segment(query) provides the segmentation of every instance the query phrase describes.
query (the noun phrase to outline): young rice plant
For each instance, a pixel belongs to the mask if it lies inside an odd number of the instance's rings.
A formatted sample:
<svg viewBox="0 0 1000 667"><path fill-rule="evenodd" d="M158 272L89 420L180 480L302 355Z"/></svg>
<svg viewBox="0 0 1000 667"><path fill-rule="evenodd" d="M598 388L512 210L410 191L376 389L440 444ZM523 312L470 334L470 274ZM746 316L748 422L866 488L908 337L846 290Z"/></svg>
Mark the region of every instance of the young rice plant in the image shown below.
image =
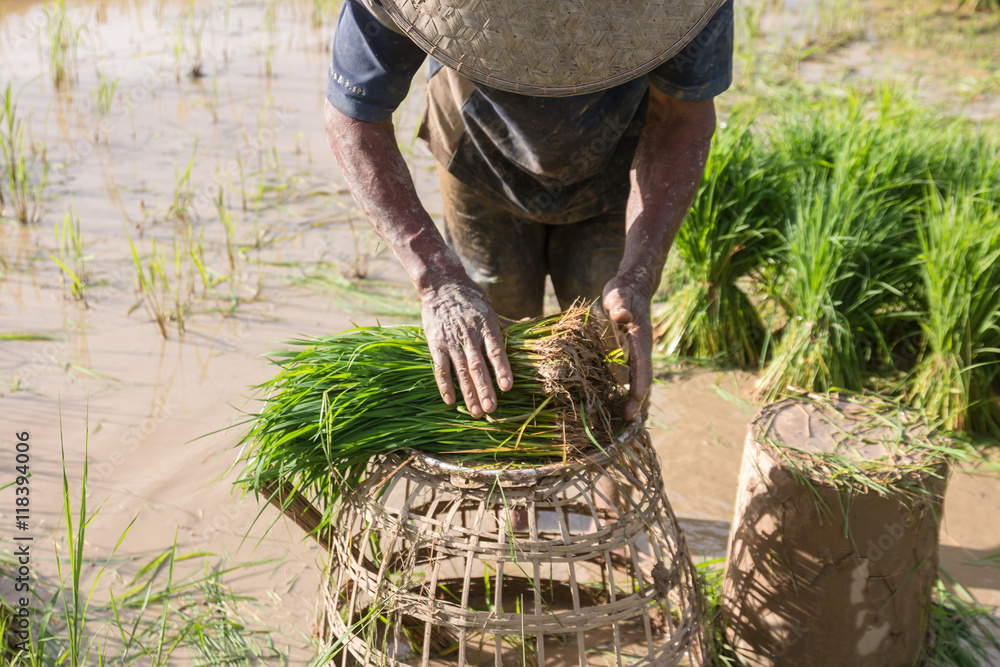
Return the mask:
<svg viewBox="0 0 1000 667"><path fill-rule="evenodd" d="M276 377L258 387L264 403L244 437L245 486L270 499L276 487L290 487L321 505L328 523L340 498L363 480L370 460L398 449L452 455L461 460L486 464L564 461L574 451L588 449L594 441L606 446L622 425L620 419L626 395L614 378L601 338L587 308L575 308L560 315L514 323L505 330L507 353L514 376L514 388L500 396L498 409L484 418L473 418L464 407L444 405L437 388L430 353L421 328L412 327L363 327L334 336L294 342L297 348L278 354L275 360L281 368Z"/></svg>

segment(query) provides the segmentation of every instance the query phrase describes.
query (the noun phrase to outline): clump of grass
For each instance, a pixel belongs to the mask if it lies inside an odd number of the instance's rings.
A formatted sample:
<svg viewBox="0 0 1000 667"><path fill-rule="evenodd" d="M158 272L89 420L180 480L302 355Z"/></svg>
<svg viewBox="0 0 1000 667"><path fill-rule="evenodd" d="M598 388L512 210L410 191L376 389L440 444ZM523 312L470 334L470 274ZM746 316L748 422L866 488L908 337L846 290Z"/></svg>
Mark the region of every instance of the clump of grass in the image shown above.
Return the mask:
<svg viewBox="0 0 1000 667"><path fill-rule="evenodd" d="M1000 0L961 0L960 5L961 8L973 11L988 12L996 12L1000 11Z"/></svg>
<svg viewBox="0 0 1000 667"><path fill-rule="evenodd" d="M138 517L127 526L104 561L87 558L87 529L97 513L88 509L89 481L88 468L89 428L84 440L84 461L77 499L66 463L60 418L62 461L62 517L65 533L65 550L56 546L57 582L52 583L34 578L30 581L32 597L29 640L11 635L12 611L6 603L0 603L0 663L14 667L85 667L101 665L165 667L176 664L260 666L282 658L271 638L271 631L246 617L246 604L254 599L236 594L223 582L226 576L245 567L261 564L252 562L226 568L210 562L214 555L207 552L181 553L176 543L144 564L134 576L123 582L121 593L109 584L107 600L98 594L101 584L117 572L108 571ZM0 554L0 571L16 571L13 559Z"/></svg>
<svg viewBox="0 0 1000 667"><path fill-rule="evenodd" d="M58 89L68 79L75 64L77 47L83 30L83 26L74 26L66 8L65 0L55 0L45 8L45 15L46 19L44 33L48 54L48 62L51 76L54 84Z"/></svg>
<svg viewBox="0 0 1000 667"><path fill-rule="evenodd" d="M132 309L133 310L141 304L156 324L163 338L169 338L169 324L173 321L178 336L183 336L185 329L185 318L189 310L194 287L192 273L189 269L188 262L192 253L183 249L180 241L175 235L169 260L154 238L151 242L151 254L143 261L129 235L129 241L136 270L136 290L139 301Z"/></svg>
<svg viewBox="0 0 1000 667"><path fill-rule="evenodd" d="M777 243L777 223L782 217L784 184L773 160L768 159L751 129L752 121L748 116L735 116L716 135L704 177L693 206L675 241L673 253L679 260L665 282L679 285L669 296L669 301L654 317L654 326L663 352L669 356L678 354L702 358L713 358L722 363L745 367L758 365L766 328L745 290L748 280L761 280Z"/></svg>
<svg viewBox="0 0 1000 667"><path fill-rule="evenodd" d="M925 667L976 667L991 664L1000 648L1000 641L996 637L1000 630L1000 621L992 614L994 610L980 606L962 585L952 581L950 588L939 578L934 591L934 603L931 613L929 633L921 665Z"/></svg>
<svg viewBox="0 0 1000 667"><path fill-rule="evenodd" d="M851 41L864 38L866 25L864 4L859 0L818 0L812 8L808 21L806 44L831 48L842 45Z"/></svg>
<svg viewBox="0 0 1000 667"><path fill-rule="evenodd" d="M56 223L55 228L56 245L58 255L51 252L50 257L58 264L64 275L64 284L69 284L72 296L76 299L82 299L88 278L84 250L84 238L80 228L79 216L70 208L64 219L62 224Z"/></svg>
<svg viewBox="0 0 1000 667"><path fill-rule="evenodd" d="M314 27L319 28L328 23L335 18L340 4L335 0L311 0L312 10L312 23Z"/></svg>
<svg viewBox="0 0 1000 667"><path fill-rule="evenodd" d="M269 79L272 75L272 59L274 47L274 33L277 10L277 3L272 0L268 0L263 19L262 42L261 48L264 58L264 64L265 76Z"/></svg>
<svg viewBox="0 0 1000 667"><path fill-rule="evenodd" d="M98 87L96 91L96 111L98 116L105 117L110 113L119 80L116 78L109 78L106 72L101 70L98 75Z"/></svg>
<svg viewBox="0 0 1000 667"><path fill-rule="evenodd" d="M203 41L204 31L208 18L207 14L197 17L193 3L189 9L183 22L177 23L175 34L173 48L176 81L179 82L184 71L190 79L199 79L205 76L204 70ZM226 25L228 25L230 7L226 5L225 14ZM188 44L189 39L192 49L188 50ZM190 60L185 62L189 54Z"/></svg>
<svg viewBox="0 0 1000 667"><path fill-rule="evenodd" d="M920 378L911 372L916 363L941 345L940 335L930 332L923 260L917 231L939 214L929 190L948 200L982 200L968 211L986 231L996 226L992 211L1000 210L1000 143L995 136L957 121L941 121L899 96L888 93L853 99L835 110L802 103L785 117L753 121L753 127L718 132L715 149L690 217L680 233L663 283L672 287L659 313L658 343L671 359L680 354L729 366L771 362L763 371L758 394L767 400L786 390L870 389L916 397L923 393L902 380ZM999 359L988 353L988 322L983 321L983 352L974 366L984 388ZM981 419L969 422L970 428L983 429ZM985 405L981 398L971 397L972 404ZM959 403L944 407L950 413Z"/></svg>
<svg viewBox="0 0 1000 667"><path fill-rule="evenodd" d="M702 604L705 614L704 619L708 634L709 652L711 659L711 664L715 667L732 667L737 664L731 648L728 644L725 635L725 627L722 614L722 589L725 571L726 558L722 557L703 561L694 565L700 584L699 588L703 596Z"/></svg>
<svg viewBox="0 0 1000 667"><path fill-rule="evenodd" d="M890 356L878 321L909 278L906 226L900 221L903 208L877 191L860 189L849 170L839 169L832 175L814 173L793 189L793 211L785 229L778 261L785 266L778 297L788 320L780 334L771 362L757 382L757 392L768 401L784 391L844 389L859 391L866 388L871 365Z"/></svg>
<svg viewBox="0 0 1000 667"><path fill-rule="evenodd" d="M172 201L167 212L167 218L184 222L192 220L192 205L194 198L194 190L191 184L191 176L198 148L198 140L196 136L189 161L183 171L178 170L175 177L176 184Z"/></svg>
<svg viewBox="0 0 1000 667"><path fill-rule="evenodd" d="M24 224L38 221L41 215L43 191L47 181L49 167L43 151L38 151L28 137L24 122L17 114L17 100L12 91L12 87L9 82L0 101L0 166L3 170L3 176L0 180L0 215L14 219ZM35 177L38 166L42 171L41 178Z"/></svg>
<svg viewBox="0 0 1000 667"><path fill-rule="evenodd" d="M924 341L921 357L905 385L909 402L949 429L1000 432L1000 409L994 395L994 388L1000 376L1000 243L1000 206L979 199L974 193L958 193L946 199L935 189L928 194L930 213L917 228L921 252L919 269L922 280L921 300L923 307L919 319Z"/></svg>
<svg viewBox="0 0 1000 667"><path fill-rule="evenodd" d="M560 315L514 323L505 330L506 346L514 377L514 388L500 396L497 411L483 418L474 418L461 406L446 406L440 398L427 343L419 327L361 328L330 337L296 341L297 350L284 351L275 358L281 369L275 378L258 387L264 402L244 437L245 486L270 499L274 487L290 485L305 496L317 499L325 512L323 525L331 519L340 497L361 482L372 458L400 449L450 454L468 461L545 462L565 459L569 453L588 448L595 437L605 445L622 426L619 421L625 398L622 388L615 381L599 334L586 308L575 308Z"/></svg>

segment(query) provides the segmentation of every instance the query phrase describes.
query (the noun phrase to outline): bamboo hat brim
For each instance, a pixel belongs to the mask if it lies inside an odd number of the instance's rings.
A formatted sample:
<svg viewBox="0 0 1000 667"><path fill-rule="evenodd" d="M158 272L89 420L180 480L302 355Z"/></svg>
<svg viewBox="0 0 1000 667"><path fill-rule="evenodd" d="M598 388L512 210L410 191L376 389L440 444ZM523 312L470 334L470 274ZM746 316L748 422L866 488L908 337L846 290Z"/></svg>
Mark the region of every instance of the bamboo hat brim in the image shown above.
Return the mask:
<svg viewBox="0 0 1000 667"><path fill-rule="evenodd" d="M435 59L477 83L504 90L535 96L565 96L593 92L618 85L645 74L674 56L700 32L724 0L381 0L381 7L404 34Z"/></svg>

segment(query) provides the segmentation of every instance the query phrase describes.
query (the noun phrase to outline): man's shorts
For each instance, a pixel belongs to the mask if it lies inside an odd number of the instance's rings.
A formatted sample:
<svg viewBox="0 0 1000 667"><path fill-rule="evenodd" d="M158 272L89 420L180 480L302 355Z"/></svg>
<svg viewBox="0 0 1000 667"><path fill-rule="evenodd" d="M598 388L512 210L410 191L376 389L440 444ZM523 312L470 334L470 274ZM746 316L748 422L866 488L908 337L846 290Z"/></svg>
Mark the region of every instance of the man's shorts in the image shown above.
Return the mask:
<svg viewBox="0 0 1000 667"><path fill-rule="evenodd" d="M625 203L609 211L578 222L556 224L520 216L511 208L506 208L476 189L464 184L440 166L438 171L444 208L444 233L446 241L458 254L471 278L486 290L490 302L499 316L514 319L542 315L546 274L550 277L561 308L568 308L576 299L593 300L600 297L607 282L616 275L625 247Z"/></svg>

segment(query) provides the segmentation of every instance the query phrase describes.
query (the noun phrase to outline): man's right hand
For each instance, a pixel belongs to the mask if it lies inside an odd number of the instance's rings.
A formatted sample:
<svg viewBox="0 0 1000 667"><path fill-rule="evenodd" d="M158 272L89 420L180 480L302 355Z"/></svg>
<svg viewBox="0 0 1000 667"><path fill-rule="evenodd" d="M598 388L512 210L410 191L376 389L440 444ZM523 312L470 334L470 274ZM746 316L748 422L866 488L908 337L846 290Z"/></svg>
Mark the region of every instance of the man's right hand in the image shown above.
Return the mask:
<svg viewBox="0 0 1000 667"><path fill-rule="evenodd" d="M497 399L488 368L493 367L499 387L506 392L513 386L513 379L496 313L488 303L484 290L469 278L458 257L447 245L419 200L408 169L399 151L391 119L381 123L359 121L343 115L327 101L324 105L327 137L352 193L371 225L400 261L420 295L423 323L433 362L438 387L444 401L452 406L456 400L452 371L456 377L469 412L477 418L496 409Z"/></svg>
<svg viewBox="0 0 1000 667"><path fill-rule="evenodd" d="M500 390L507 391L513 386L513 378L497 316L487 301L485 291L466 277L426 291L421 295L423 324L433 362L436 381L443 400L450 405L455 403L456 397L452 374L454 370L467 408L475 418L492 411L497 407L497 398L490 375L489 365L493 368Z"/></svg>

